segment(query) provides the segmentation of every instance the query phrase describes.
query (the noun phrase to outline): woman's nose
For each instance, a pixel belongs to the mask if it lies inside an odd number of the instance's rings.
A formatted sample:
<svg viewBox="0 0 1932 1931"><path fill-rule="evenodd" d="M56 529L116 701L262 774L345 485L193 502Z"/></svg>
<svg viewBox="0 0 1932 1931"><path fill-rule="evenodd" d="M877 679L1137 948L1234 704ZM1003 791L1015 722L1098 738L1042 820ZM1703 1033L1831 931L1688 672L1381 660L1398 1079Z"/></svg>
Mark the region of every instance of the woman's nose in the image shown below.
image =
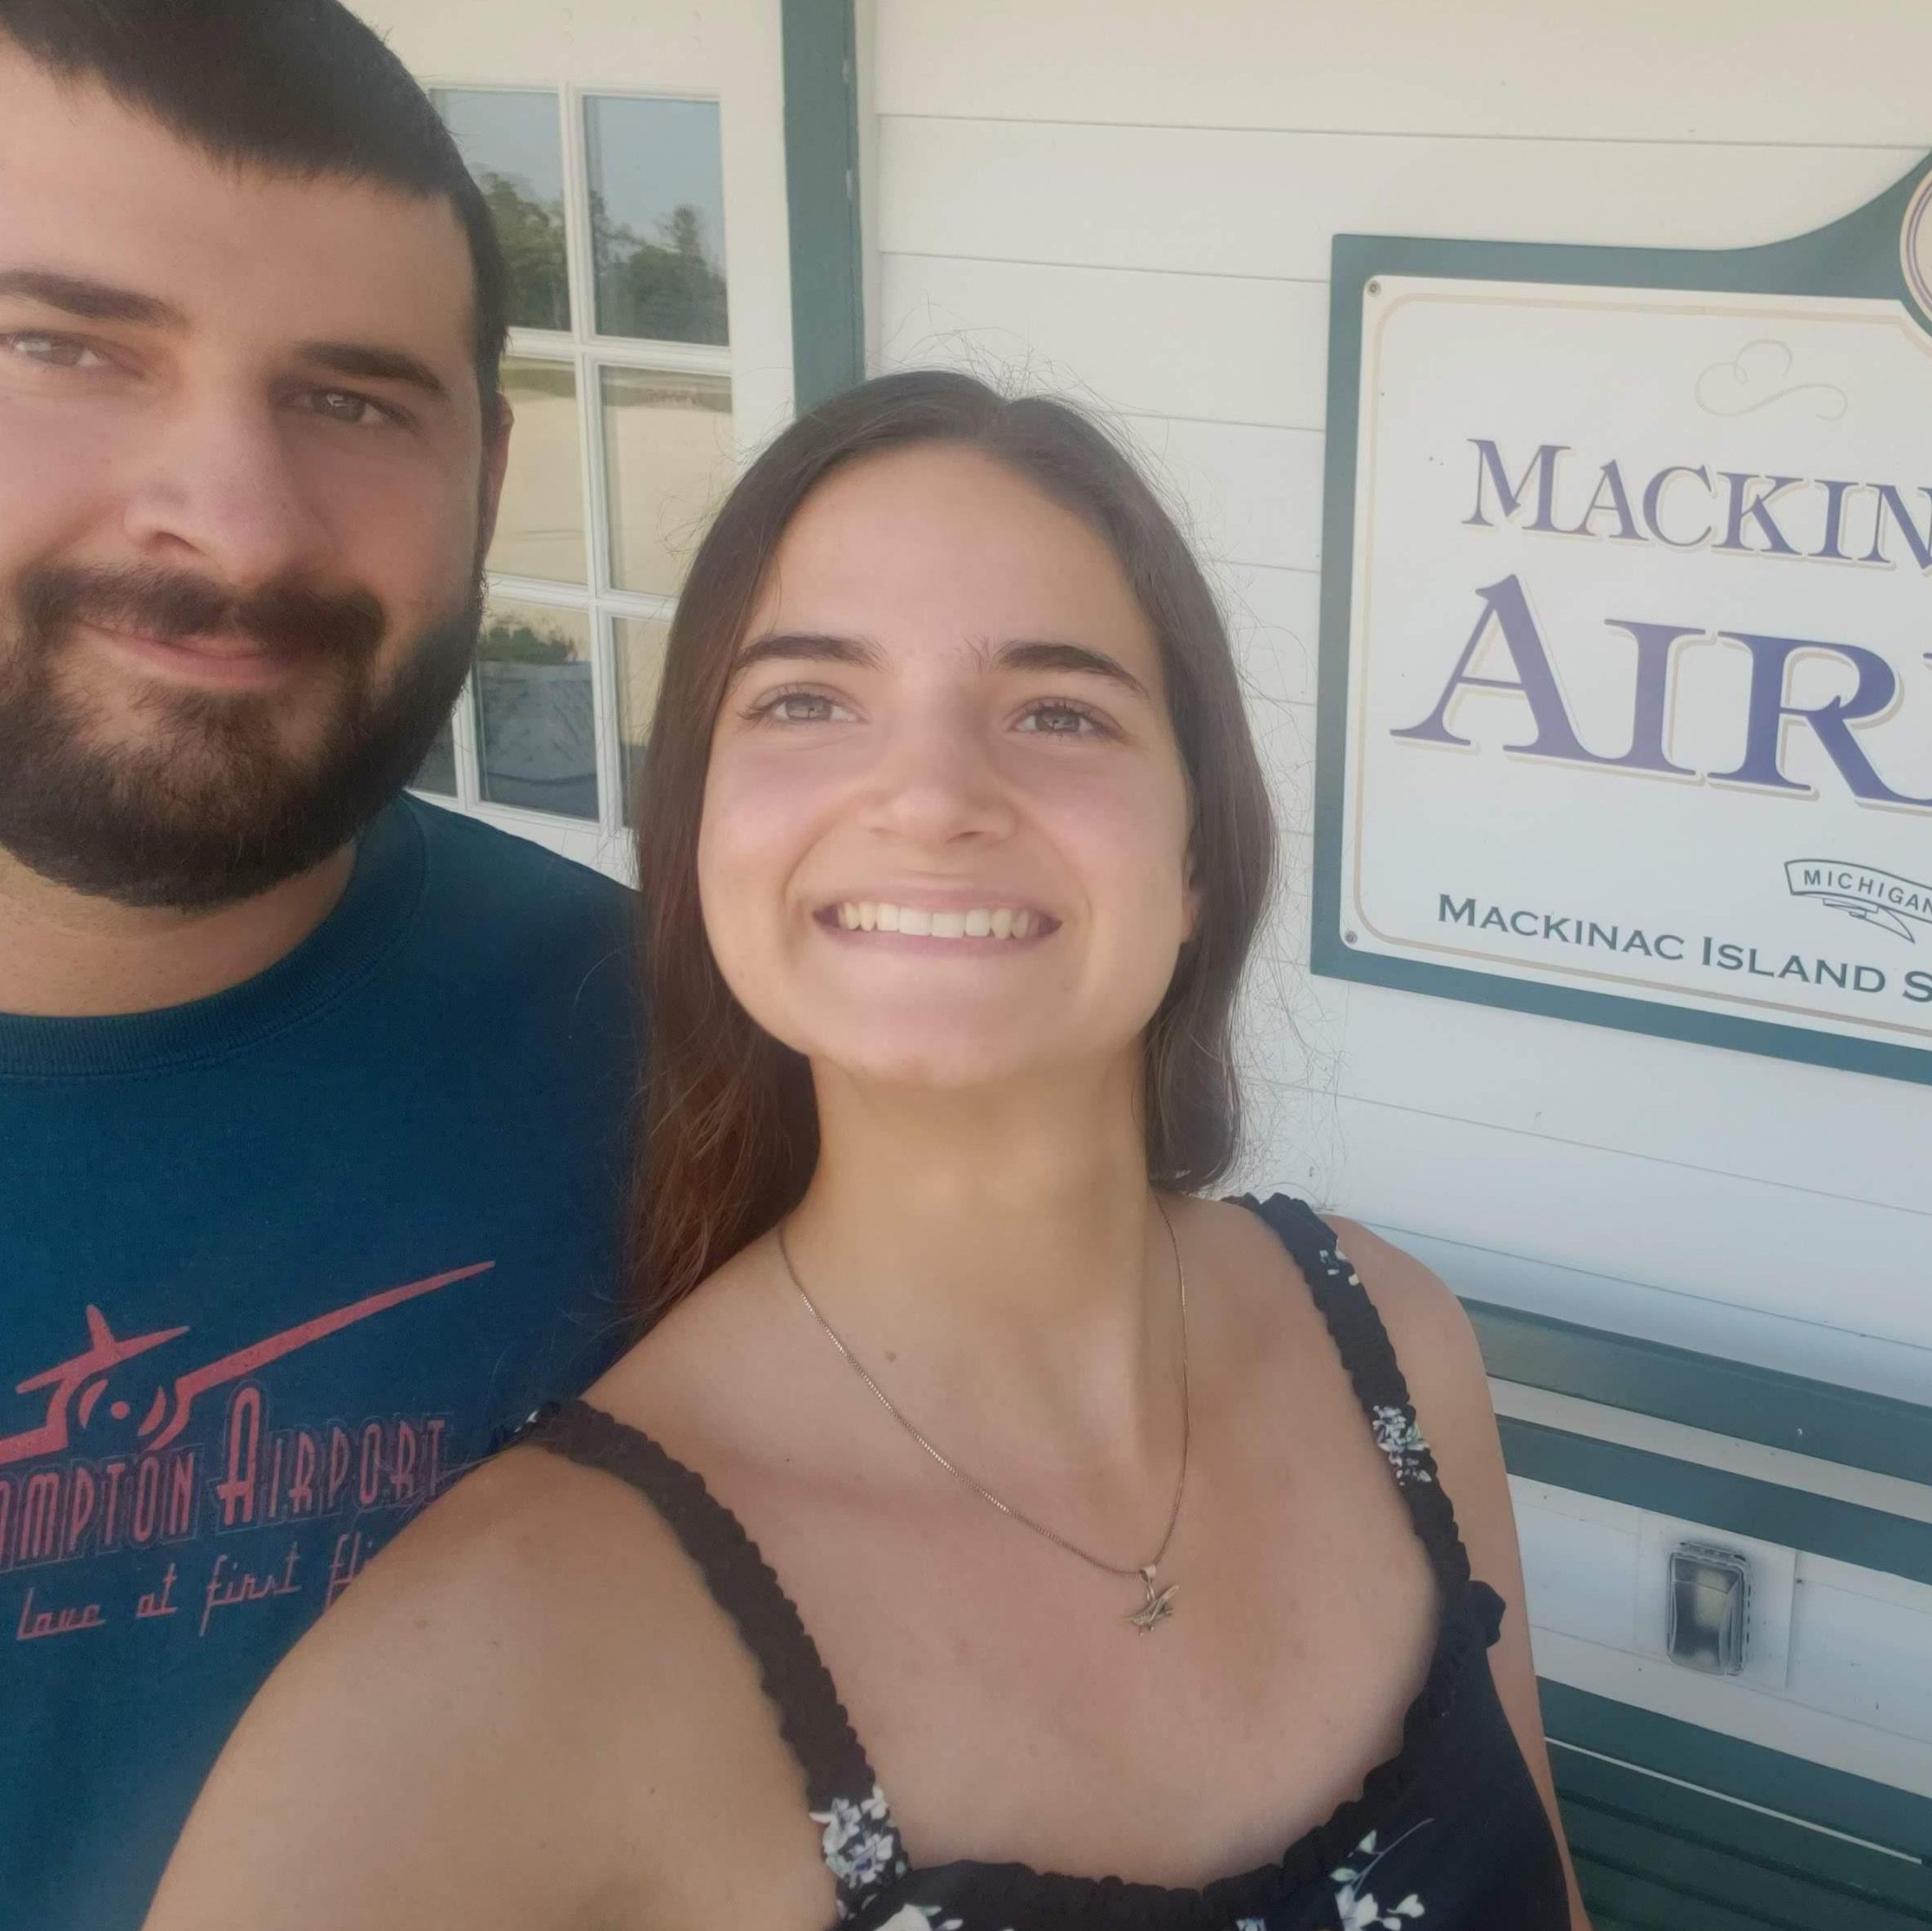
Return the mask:
<svg viewBox="0 0 1932 1931"><path fill-rule="evenodd" d="M1010 793L985 737L984 726L950 707L933 715L902 720L892 729L871 786L871 815L874 828L925 846L939 846L969 838L997 839L1010 831L1015 817Z"/></svg>

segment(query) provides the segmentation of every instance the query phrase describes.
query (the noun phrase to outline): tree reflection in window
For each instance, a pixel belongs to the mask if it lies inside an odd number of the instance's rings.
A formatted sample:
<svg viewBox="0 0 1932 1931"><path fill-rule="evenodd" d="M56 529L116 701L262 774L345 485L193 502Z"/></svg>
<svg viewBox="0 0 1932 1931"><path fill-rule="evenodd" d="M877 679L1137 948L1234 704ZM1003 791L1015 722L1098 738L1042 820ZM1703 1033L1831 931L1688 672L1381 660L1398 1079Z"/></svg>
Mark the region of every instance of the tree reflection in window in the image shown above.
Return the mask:
<svg viewBox="0 0 1932 1931"><path fill-rule="evenodd" d="M717 103L648 97L594 96L585 101L587 172L598 332L605 336L722 345L728 341L721 153Z"/></svg>
<svg viewBox="0 0 1932 1931"><path fill-rule="evenodd" d="M510 271L510 322L515 326L567 333L571 326L568 272L560 103L553 92L481 89L441 89L432 98L489 205Z"/></svg>
<svg viewBox="0 0 1932 1931"><path fill-rule="evenodd" d="M689 343L724 343L726 340L726 279L712 264L701 211L689 204L680 205L658 223L658 239L649 241L610 217L600 193L591 197L600 330L605 334Z"/></svg>
<svg viewBox="0 0 1932 1931"><path fill-rule="evenodd" d="M512 326L568 332L570 322L564 206L561 198L546 202L529 193L527 183L485 167L477 175L503 247L512 285Z"/></svg>

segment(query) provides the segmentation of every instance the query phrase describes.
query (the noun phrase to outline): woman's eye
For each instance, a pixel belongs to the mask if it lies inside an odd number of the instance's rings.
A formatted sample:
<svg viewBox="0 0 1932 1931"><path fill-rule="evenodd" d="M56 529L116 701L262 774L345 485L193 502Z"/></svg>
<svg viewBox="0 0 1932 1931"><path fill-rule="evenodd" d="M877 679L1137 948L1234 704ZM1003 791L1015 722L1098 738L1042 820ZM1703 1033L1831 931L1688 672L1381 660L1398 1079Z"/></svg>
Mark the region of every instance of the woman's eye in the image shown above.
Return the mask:
<svg viewBox="0 0 1932 1931"><path fill-rule="evenodd" d="M1092 714L1079 707L1062 702L1046 702L1035 706L1022 717L1019 728L1038 734L1075 736L1101 733L1101 726Z"/></svg>
<svg viewBox="0 0 1932 1931"><path fill-rule="evenodd" d="M799 724L832 722L843 708L827 695L806 690L776 693L755 706L752 715L759 720Z"/></svg>
<svg viewBox="0 0 1932 1931"><path fill-rule="evenodd" d="M75 370L108 366L107 359L79 339L55 334L39 332L16 332L0 338L7 351L23 359L47 367Z"/></svg>

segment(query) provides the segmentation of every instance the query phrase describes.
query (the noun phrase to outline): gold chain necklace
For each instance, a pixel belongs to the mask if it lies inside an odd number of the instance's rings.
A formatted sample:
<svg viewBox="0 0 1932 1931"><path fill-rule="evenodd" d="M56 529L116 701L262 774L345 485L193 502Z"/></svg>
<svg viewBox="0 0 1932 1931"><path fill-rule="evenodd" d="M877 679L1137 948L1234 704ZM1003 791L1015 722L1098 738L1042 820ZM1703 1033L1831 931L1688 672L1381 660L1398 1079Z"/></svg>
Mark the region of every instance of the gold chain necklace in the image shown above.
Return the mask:
<svg viewBox="0 0 1932 1931"><path fill-rule="evenodd" d="M1095 1556L997 1495L946 1456L899 1409L822 1313L801 1282L790 1256L782 1222L776 1230L777 1244L787 1273L814 1321L881 1406L936 1463L999 1512L1090 1566L1109 1574L1137 1579L1142 1584L1145 1601L1123 1619L1145 1634L1172 1615L1177 1583L1159 1584L1157 1572L1168 1549L1180 1516L1187 1474L1191 1428L1187 1332L1187 1288L1178 1241L1165 1208L1155 1195L1154 1203L1169 1236L1176 1267L1181 1329L1181 1360L1183 1402L1183 1441L1172 1504L1163 1537L1150 1561L1121 1566Z"/></svg>

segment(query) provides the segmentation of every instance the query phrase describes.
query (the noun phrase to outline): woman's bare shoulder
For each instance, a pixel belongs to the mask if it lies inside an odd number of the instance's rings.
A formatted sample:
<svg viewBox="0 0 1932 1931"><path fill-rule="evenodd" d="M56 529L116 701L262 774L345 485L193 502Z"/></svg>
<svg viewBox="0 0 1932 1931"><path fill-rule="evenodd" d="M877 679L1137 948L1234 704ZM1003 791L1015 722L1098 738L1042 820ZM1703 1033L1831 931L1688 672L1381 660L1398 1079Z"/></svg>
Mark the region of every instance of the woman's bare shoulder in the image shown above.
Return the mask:
<svg viewBox="0 0 1932 1931"><path fill-rule="evenodd" d="M1350 1261L1382 1321L1417 1406L1454 1407L1460 1414L1473 1400L1485 1417L1489 1412L1487 1376L1476 1335L1468 1314L1453 1291L1421 1260L1353 1220L1330 1217L1339 1248Z"/></svg>
<svg viewBox="0 0 1932 1931"><path fill-rule="evenodd" d="M638 1817L618 1809L642 1791L676 1791L676 1765L702 1717L692 1661L717 1641L705 1623L706 1597L668 1530L639 1497L611 1478L531 1447L516 1447L465 1477L383 1550L282 1663L242 1721L197 1805L149 1920L151 1931L250 1924L286 1931L352 1931L403 1922L463 1922L478 1930L574 1922L589 1900L649 1880L649 1859L638 1857Z"/></svg>
<svg viewBox="0 0 1932 1931"><path fill-rule="evenodd" d="M551 1707L564 1685L552 1678L581 1674L572 1645L623 1641L636 1623L623 1606L640 1592L667 1607L689 1596L686 1563L674 1535L641 1495L609 1474L532 1446L515 1446L467 1473L381 1551L290 1659L317 1673L388 1657L415 1645L433 1646L451 1669L485 1653L498 1657Z"/></svg>
<svg viewBox="0 0 1932 1931"><path fill-rule="evenodd" d="M1340 1251L1354 1269L1386 1330L1418 1409L1435 1411L1446 1429L1463 1427L1473 1415L1487 1421L1490 1412L1486 1375L1473 1326L1456 1294L1424 1263L1356 1221L1326 1215ZM1234 1255L1274 1257L1291 1266L1274 1233L1258 1215L1237 1202L1191 1200L1185 1203L1193 1226Z"/></svg>

